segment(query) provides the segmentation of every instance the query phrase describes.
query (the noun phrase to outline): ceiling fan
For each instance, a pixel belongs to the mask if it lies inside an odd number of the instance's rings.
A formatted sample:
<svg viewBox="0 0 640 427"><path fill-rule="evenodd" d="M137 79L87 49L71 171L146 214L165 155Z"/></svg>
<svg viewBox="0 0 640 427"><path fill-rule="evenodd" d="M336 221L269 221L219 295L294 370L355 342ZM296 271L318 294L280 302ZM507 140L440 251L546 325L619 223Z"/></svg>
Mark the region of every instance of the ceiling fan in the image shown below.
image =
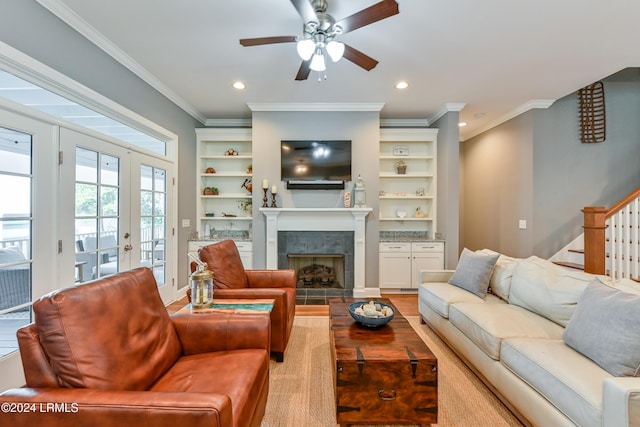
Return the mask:
<svg viewBox="0 0 640 427"><path fill-rule="evenodd" d="M297 51L303 61L294 80L306 80L312 70L321 72L326 70L325 59L325 52L335 63L343 57L364 69L369 71L377 65L378 61L350 46L335 40L336 36L349 32L389 17L399 13L398 5L395 0L384 0L338 21L326 12L328 4L326 0L290 0L292 4L304 21L302 38L295 36L278 36L240 39L240 44L244 47L271 44L297 42Z"/></svg>

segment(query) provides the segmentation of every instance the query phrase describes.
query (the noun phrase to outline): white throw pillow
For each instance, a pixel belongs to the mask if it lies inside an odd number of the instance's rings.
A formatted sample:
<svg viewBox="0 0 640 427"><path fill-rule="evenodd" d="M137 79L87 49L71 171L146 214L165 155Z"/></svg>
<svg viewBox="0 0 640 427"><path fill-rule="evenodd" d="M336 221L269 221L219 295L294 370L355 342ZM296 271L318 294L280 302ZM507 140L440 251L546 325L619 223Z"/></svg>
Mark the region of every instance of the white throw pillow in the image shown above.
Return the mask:
<svg viewBox="0 0 640 427"><path fill-rule="evenodd" d="M508 301L509 294L511 285L511 281L516 264L517 259L499 253L488 249L481 249L479 252L491 255L492 254L498 254L499 256L494 268L490 282L490 287L493 294L506 301Z"/></svg>
<svg viewBox="0 0 640 427"><path fill-rule="evenodd" d="M26 259L24 255L18 246L9 246L4 248L0 248L0 264L5 264L23 261Z"/></svg>
<svg viewBox="0 0 640 427"><path fill-rule="evenodd" d="M562 326L566 326L574 311L578 300L586 287L596 276L591 274L575 271L560 267L546 260L533 256L517 262L514 270L508 299L509 303L520 306L544 317Z"/></svg>

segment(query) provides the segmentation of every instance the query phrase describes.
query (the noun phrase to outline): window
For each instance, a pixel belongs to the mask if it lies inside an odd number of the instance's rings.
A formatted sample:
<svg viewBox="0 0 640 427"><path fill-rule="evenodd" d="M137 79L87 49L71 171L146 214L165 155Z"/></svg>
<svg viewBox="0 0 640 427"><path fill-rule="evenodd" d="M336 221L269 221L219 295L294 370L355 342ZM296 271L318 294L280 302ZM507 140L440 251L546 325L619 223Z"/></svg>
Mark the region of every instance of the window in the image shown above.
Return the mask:
<svg viewBox="0 0 640 427"><path fill-rule="evenodd" d="M32 168L32 136L28 134L0 127L0 357L17 349L16 334L17 329L31 322L30 304L32 299L31 273L32 269L32 187L33 183Z"/></svg>

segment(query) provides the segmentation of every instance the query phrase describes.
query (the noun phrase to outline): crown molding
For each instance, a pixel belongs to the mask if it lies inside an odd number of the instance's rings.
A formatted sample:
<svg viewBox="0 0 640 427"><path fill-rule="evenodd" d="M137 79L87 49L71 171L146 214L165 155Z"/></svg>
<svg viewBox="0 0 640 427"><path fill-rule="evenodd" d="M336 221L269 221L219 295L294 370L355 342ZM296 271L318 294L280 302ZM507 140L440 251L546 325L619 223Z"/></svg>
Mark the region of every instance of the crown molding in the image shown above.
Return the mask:
<svg viewBox="0 0 640 427"><path fill-rule="evenodd" d="M531 100L517 107L499 118L476 130L462 140L468 140L482 133L508 121L520 115L533 109L548 109L556 100Z"/></svg>
<svg viewBox="0 0 640 427"><path fill-rule="evenodd" d="M41 5L87 39L105 52L164 96L198 121L204 124L207 119L198 111L185 100L177 94L141 65L114 44L98 31L84 20L60 0L35 0Z"/></svg>
<svg viewBox="0 0 640 427"><path fill-rule="evenodd" d="M207 119L204 126L211 127L239 128L250 128L252 125L252 119Z"/></svg>
<svg viewBox="0 0 640 427"><path fill-rule="evenodd" d="M439 119L449 112L458 112L462 110L466 105L466 103L445 103L439 110L427 119L430 125L434 123Z"/></svg>
<svg viewBox="0 0 640 427"><path fill-rule="evenodd" d="M428 119L380 119L380 127L383 128L427 128L430 123Z"/></svg>
<svg viewBox="0 0 640 427"><path fill-rule="evenodd" d="M374 111L378 112L382 110L384 103L247 103L247 105L253 112L258 111L281 112L289 111L304 112L333 112L337 111L346 112L359 112Z"/></svg>

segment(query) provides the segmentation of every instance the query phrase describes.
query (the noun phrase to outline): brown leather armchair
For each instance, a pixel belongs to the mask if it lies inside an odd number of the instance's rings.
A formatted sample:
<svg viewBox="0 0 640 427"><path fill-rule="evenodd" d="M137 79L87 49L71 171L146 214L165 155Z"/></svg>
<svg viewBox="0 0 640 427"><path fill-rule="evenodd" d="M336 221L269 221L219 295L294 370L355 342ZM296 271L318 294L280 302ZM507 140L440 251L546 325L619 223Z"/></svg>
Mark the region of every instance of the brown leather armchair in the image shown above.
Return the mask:
<svg viewBox="0 0 640 427"><path fill-rule="evenodd" d="M214 289L214 299L274 299L275 303L271 315L271 351L278 362L282 362L295 316L296 290L296 276L294 270L245 270L235 242L231 240L226 240L204 247L199 250L200 260L207 263L209 270L213 273ZM195 271L196 264L192 263L191 270Z"/></svg>
<svg viewBox="0 0 640 427"><path fill-rule="evenodd" d="M161 300L153 274L148 268L140 268L95 281L54 292L39 299L33 306L36 322L18 330L18 338L27 386L0 393L1 404L20 403L21 411L0 412L0 425L111 426L208 426L259 427L265 411L269 381L270 320L267 313L245 314L222 313L169 315Z"/></svg>

